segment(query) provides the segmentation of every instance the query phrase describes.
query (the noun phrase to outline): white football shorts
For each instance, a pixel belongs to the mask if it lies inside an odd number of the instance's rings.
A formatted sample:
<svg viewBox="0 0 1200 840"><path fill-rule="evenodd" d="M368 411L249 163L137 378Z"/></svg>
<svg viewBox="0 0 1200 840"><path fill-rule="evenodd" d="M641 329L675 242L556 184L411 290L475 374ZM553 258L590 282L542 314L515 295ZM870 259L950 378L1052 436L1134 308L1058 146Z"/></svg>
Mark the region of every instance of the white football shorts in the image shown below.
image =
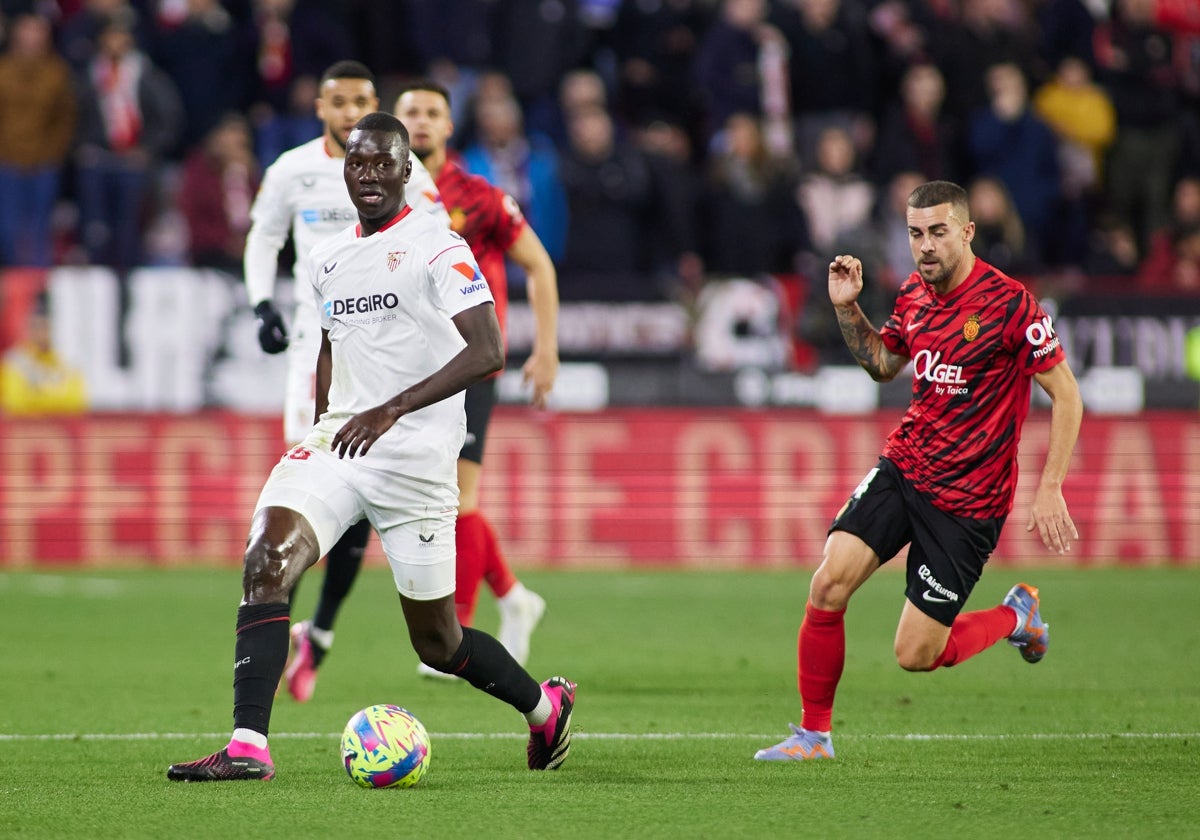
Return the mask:
<svg viewBox="0 0 1200 840"><path fill-rule="evenodd" d="M350 526L365 517L378 533L398 591L406 597L421 601L435 600L455 592L455 528L458 500L457 484L423 480L388 469L388 462L375 463L370 456L344 459L321 449L297 446L288 451L270 474L254 510L275 506L292 509L306 518L316 533L322 557Z"/></svg>

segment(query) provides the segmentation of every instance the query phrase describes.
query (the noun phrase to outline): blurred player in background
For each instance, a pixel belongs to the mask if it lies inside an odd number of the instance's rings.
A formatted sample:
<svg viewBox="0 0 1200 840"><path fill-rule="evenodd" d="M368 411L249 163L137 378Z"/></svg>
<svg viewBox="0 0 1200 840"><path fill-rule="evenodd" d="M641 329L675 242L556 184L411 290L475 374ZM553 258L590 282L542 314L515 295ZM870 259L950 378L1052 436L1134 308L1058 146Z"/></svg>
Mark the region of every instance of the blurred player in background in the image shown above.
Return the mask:
<svg viewBox="0 0 1200 840"><path fill-rule="evenodd" d="M379 109L372 71L358 61L340 61L330 66L320 79L315 110L324 127L323 135L286 152L267 169L251 211L252 226L248 234L243 266L249 300L259 321L259 343L270 354L289 351L284 416L284 437L289 446L302 440L314 424L315 364L320 344L319 316L311 292L300 278L300 267L316 243L341 231L358 219L343 178L342 168L348 134L360 118ZM365 519L351 526L329 553L326 572L313 621L297 623L293 630L298 653L287 670L287 690L301 703L310 699L315 685L316 667L332 643L334 619L358 572L370 534L370 525ZM273 301L279 254L291 232L296 258L295 304L290 333ZM432 180L422 164L414 156L412 176L407 187L407 200L416 212L434 213L445 226L449 223Z"/></svg>
<svg viewBox="0 0 1200 840"><path fill-rule="evenodd" d="M506 324L507 288L505 256L525 271L528 297L535 321L535 336L530 357L522 367L523 381L532 387L532 403L544 408L559 371L557 336L558 295L556 270L542 242L526 221L515 199L479 176L468 173L447 157L447 144L454 131L447 89L425 80L401 92L394 111L410 131L413 153L422 161L434 179L450 217L452 229L466 238L491 288L502 330ZM519 663L528 662L530 638L546 607L543 599L520 583L505 562L494 530L478 506L486 432L496 399L496 381L492 377L466 389L467 438L458 460L459 514L456 532L458 580L455 604L461 624L472 625L481 581L486 581L496 596L501 620L498 637ZM441 676L422 665L420 673Z"/></svg>
<svg viewBox="0 0 1200 840"><path fill-rule="evenodd" d="M897 661L907 671L926 671L959 664L1005 638L1032 664L1042 659L1050 642L1036 587L1017 583L998 606L974 612L960 612L994 548L1012 506L1017 479L1017 449L1034 379L1052 399L1048 450L1027 524L1049 549L1064 555L1078 535L1061 492L1083 415L1079 390L1051 321L1029 290L975 256L970 245L975 233L966 192L956 184L938 180L918 186L908 197L906 216L911 250L917 269L900 288L892 314L881 330L874 329L857 302L863 287L862 264L855 256L839 255L829 265L828 287L844 339L862 367L877 381L890 381L914 362L911 405L886 444L881 457L833 520L820 566L814 573L798 640L798 681L802 704L802 721L783 742L755 753L758 760L806 760L834 758L830 723L835 693L845 662L844 614L851 596L878 568L908 545L906 598L893 644Z"/></svg>
<svg viewBox="0 0 1200 840"><path fill-rule="evenodd" d="M359 223L316 245L303 264L303 275L320 304L321 347L315 360L317 425L275 466L258 499L244 558L243 598L238 609L234 667L234 729L228 745L207 757L169 766L167 777L175 781L270 780L276 773L267 742L274 696L288 653L290 594L299 578L355 523L365 518L378 532L395 581L412 645L424 664L459 677L522 712L530 728L526 764L533 770L557 769L569 754L575 686L558 676L539 685L494 637L458 623L455 606L456 455L466 435L462 390L503 367L503 339L490 292L464 240L430 215L405 204L405 185L411 173L408 132L393 115L376 112L364 116L351 131L345 149L344 177Z"/></svg>

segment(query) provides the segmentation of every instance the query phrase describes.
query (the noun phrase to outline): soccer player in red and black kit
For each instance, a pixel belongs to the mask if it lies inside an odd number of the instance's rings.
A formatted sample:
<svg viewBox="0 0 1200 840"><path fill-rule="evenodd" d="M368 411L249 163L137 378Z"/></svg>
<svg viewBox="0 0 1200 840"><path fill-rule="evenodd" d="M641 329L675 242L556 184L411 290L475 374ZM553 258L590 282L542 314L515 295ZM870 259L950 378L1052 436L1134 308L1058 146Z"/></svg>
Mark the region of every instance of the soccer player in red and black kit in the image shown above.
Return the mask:
<svg viewBox="0 0 1200 840"><path fill-rule="evenodd" d="M395 114L409 129L413 153L422 161L434 179L451 220L451 228L466 239L495 298L497 315L504 329L507 301L506 256L523 270L527 279L527 294L535 321L535 336L531 354L522 368L524 382L532 387L532 404L544 408L559 369L557 334L558 298L556 268L537 234L529 226L514 199L482 177L468 173L447 157L447 144L454 131L448 90L435 83L424 80L403 90L396 101ZM486 433L496 394L494 377L466 390L467 439L458 459L459 509L456 531L457 553L456 607L461 624L472 626L480 583L485 580L497 597L501 621L497 636L519 663L527 662L530 636L546 608L543 600L520 583L506 564L493 528L479 509L479 490ZM420 666L420 672L432 677L443 674Z"/></svg>
<svg viewBox="0 0 1200 840"><path fill-rule="evenodd" d="M1081 395L1051 321L1028 290L972 253L974 232L965 191L956 184L938 180L918 186L908 198L906 215L911 248L917 269L900 288L893 313L881 330L874 329L856 301L864 285L860 260L840 254L829 265L828 288L845 341L863 368L877 381L890 381L912 363L913 386L910 407L887 441L881 457L833 520L820 566L814 573L798 640L798 681L802 704L802 721L783 742L755 753L758 760L806 760L832 758L831 720L834 697L845 661L844 614L851 596L877 569L908 545L906 598L893 643L897 662L908 671L926 671L956 665L1005 638L1032 664L1046 655L1049 639L1036 587L1017 583L999 606L972 612L960 612L996 544L1014 499L1019 435L1029 407L1032 378L1052 399L1048 450L1026 529L1036 529L1047 548L1064 555L1078 536L1061 491L1082 418Z"/></svg>

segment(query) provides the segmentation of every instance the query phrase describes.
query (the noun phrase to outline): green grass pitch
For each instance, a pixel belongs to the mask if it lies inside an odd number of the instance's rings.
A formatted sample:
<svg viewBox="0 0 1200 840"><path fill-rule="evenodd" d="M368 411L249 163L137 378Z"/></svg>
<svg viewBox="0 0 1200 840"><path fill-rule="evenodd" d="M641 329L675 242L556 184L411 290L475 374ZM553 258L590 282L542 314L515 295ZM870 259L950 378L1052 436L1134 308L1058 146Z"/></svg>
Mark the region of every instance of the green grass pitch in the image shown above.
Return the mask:
<svg viewBox="0 0 1200 840"><path fill-rule="evenodd" d="M903 577L888 570L866 583L847 615L847 662L835 712L835 762L755 763L753 751L781 739L800 711L795 686L795 636L810 572L528 572L524 579L550 603L529 664L539 680L560 672L579 683L572 755L558 773L532 773L524 768L524 723L512 709L466 686L419 679L388 572L370 568L351 597L311 704L298 705L284 695L276 702L271 743L278 776L271 783L176 784L164 778L168 763L200 757L224 744L231 722L231 660L240 571L234 569L0 572L0 837L482 837L924 837L1195 837L1200 816L1200 568L1050 570L990 568L971 598L973 608L994 604L1020 578L1040 586L1052 640L1046 661L1031 667L1004 643L957 667L929 674L903 673L891 657L892 638L902 602ZM413 790L363 791L346 778L337 752L340 729L355 710L380 701L402 704L420 717L432 734L432 770ZM299 614L309 615L318 582L311 573L301 585ZM485 595L479 625L494 631L497 614Z"/></svg>

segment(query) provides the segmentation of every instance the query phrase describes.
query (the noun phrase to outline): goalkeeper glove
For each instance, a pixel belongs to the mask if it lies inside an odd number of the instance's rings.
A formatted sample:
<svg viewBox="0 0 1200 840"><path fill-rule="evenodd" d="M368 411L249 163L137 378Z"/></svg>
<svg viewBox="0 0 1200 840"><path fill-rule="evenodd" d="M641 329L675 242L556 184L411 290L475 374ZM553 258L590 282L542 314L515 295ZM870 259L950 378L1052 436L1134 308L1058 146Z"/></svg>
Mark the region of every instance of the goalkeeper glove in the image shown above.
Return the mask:
<svg viewBox="0 0 1200 840"><path fill-rule="evenodd" d="M268 298L260 302L254 307L254 312L258 320L258 340L263 351L269 354L276 354L282 352L288 347L288 334L282 316Z"/></svg>

